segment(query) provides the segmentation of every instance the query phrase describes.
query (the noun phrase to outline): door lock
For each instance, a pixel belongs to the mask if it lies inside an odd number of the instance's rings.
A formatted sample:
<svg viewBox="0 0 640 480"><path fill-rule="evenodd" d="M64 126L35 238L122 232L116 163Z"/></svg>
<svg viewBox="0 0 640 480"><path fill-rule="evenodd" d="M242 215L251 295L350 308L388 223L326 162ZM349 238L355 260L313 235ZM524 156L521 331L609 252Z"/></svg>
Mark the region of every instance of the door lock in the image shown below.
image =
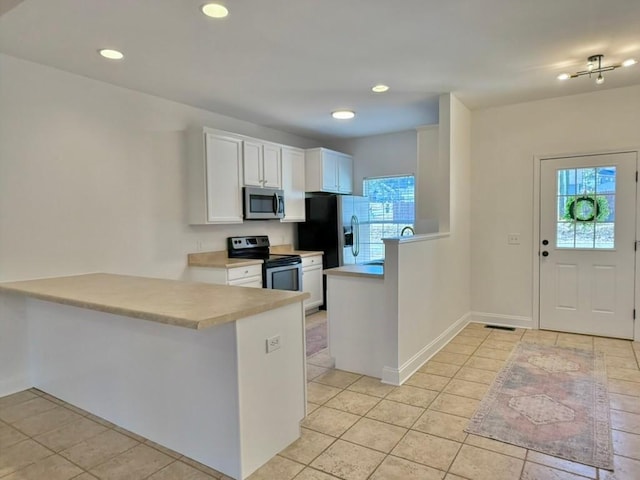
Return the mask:
<svg viewBox="0 0 640 480"><path fill-rule="evenodd" d="M542 251L542 255L543 257L547 257L549 254L549 252L547 251Z"/></svg>

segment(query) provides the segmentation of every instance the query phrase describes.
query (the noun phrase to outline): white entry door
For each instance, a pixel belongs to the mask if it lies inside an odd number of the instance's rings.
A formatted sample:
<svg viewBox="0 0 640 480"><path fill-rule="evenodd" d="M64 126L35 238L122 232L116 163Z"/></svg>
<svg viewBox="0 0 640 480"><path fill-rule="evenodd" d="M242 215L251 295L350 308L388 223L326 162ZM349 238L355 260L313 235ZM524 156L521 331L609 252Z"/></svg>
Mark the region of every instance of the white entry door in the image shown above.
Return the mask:
<svg viewBox="0 0 640 480"><path fill-rule="evenodd" d="M622 153L541 160L540 193L540 243L539 248L540 290L540 328L561 331L633 339L634 320L636 201L636 186L637 152Z"/></svg>

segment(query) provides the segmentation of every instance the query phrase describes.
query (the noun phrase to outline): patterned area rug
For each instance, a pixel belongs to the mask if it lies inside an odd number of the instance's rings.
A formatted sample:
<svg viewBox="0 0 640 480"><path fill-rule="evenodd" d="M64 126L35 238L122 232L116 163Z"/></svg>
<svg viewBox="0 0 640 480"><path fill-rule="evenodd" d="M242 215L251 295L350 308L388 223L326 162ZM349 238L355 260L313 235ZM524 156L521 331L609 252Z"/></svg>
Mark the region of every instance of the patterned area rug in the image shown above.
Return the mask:
<svg viewBox="0 0 640 480"><path fill-rule="evenodd" d="M467 432L494 439L584 464L611 470L613 466L613 454L610 425L606 372L603 353L524 343L519 343L492 385L467 427Z"/></svg>
<svg viewBox="0 0 640 480"><path fill-rule="evenodd" d="M318 352L323 349L327 348L327 323L324 321L310 327L306 328L306 357L310 356Z"/></svg>

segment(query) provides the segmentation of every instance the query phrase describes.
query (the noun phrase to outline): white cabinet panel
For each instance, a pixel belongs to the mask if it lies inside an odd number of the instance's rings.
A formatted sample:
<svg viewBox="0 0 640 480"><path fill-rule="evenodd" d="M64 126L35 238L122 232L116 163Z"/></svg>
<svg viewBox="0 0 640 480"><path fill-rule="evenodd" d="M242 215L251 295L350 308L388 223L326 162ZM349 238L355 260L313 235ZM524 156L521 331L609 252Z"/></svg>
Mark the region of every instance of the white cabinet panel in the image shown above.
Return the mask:
<svg viewBox="0 0 640 480"><path fill-rule="evenodd" d="M244 186L255 186L262 187L263 171L263 163L262 144L245 140L244 142Z"/></svg>
<svg viewBox="0 0 640 480"><path fill-rule="evenodd" d="M305 221L305 162L304 151L298 149L282 147L282 187L284 191L285 201L285 215L281 222L300 222Z"/></svg>
<svg viewBox="0 0 640 480"><path fill-rule="evenodd" d="M281 188L282 186L281 148L276 145L265 144L263 147L263 173L264 187L275 188Z"/></svg>
<svg viewBox="0 0 640 480"><path fill-rule="evenodd" d="M252 186L274 188L281 188L282 182L281 175L281 150L279 145L263 143L257 140L244 140L244 186Z"/></svg>
<svg viewBox="0 0 640 480"><path fill-rule="evenodd" d="M188 181L189 203L189 224L221 224L242 223L243 219L242 206L242 139L226 133L204 128L193 130L188 133Z"/></svg>
<svg viewBox="0 0 640 480"><path fill-rule="evenodd" d="M345 194L351 194L353 190L352 169L353 171L352 161L352 157L346 155L340 154L337 159L337 163L338 191Z"/></svg>
<svg viewBox="0 0 640 480"><path fill-rule="evenodd" d="M322 189L328 191L339 191L338 180L338 156L333 153L335 152L325 152L321 159L322 169Z"/></svg>
<svg viewBox="0 0 640 480"><path fill-rule="evenodd" d="M312 296L304 301L305 310L309 310L321 306L323 302L323 284L322 280L323 272L321 255L309 257L303 257L303 291L308 293Z"/></svg>
<svg viewBox="0 0 640 480"><path fill-rule="evenodd" d="M262 265L252 265L244 267L225 268L205 267L189 267L189 278L191 281L249 287L262 288Z"/></svg>
<svg viewBox="0 0 640 480"><path fill-rule="evenodd" d="M262 265L251 265L244 267L239 267L231 268L227 269L227 274L228 280L234 280L245 279L251 277L257 276L261 276L262 272Z"/></svg>
<svg viewBox="0 0 640 480"><path fill-rule="evenodd" d="M348 155L323 148L307 149L305 155L306 171L305 175L307 192L319 192L342 193L349 194L353 192L352 181L352 157Z"/></svg>

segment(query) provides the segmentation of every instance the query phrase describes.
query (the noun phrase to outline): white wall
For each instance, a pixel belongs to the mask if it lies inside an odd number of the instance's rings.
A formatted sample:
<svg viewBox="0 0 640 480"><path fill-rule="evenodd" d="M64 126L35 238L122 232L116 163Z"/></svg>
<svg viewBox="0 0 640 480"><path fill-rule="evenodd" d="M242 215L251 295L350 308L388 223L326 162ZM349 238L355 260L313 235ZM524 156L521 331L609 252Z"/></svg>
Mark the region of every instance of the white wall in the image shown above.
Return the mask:
<svg viewBox="0 0 640 480"><path fill-rule="evenodd" d="M598 91L593 93L480 110L472 113L471 252L472 310L486 317L493 317L506 323L532 324L533 301L532 296L533 260L533 172L534 156L572 153L587 153L640 146L640 86ZM507 245L507 233L521 233L521 245Z"/></svg>
<svg viewBox="0 0 640 480"><path fill-rule="evenodd" d="M449 210L450 233L439 238L423 241L401 242L398 246L398 303L398 318L399 340L398 349L399 365L419 365L443 345L439 343L439 338L455 334L455 329L465 325L470 308L470 197L469 186L471 175L470 153L471 139L471 113L458 99L451 94L448 115L441 115L440 119L450 117L449 142L447 149L450 153L449 168Z"/></svg>
<svg viewBox="0 0 640 480"><path fill-rule="evenodd" d="M197 251L198 243L205 250L224 250L227 235L268 234L274 244L292 243L294 225L275 222L251 222L240 225L191 227L186 222L186 171L184 131L189 125L204 125L304 148L319 146L318 142L252 124L0 54L0 281L98 271L175 278L181 278L186 265L186 254Z"/></svg>
<svg viewBox="0 0 640 480"><path fill-rule="evenodd" d="M353 177L354 195L362 195L362 182L365 177L374 177L404 174L417 174L417 134L415 130L357 138L343 141L336 145L336 149L353 155L354 165L354 173Z"/></svg>

